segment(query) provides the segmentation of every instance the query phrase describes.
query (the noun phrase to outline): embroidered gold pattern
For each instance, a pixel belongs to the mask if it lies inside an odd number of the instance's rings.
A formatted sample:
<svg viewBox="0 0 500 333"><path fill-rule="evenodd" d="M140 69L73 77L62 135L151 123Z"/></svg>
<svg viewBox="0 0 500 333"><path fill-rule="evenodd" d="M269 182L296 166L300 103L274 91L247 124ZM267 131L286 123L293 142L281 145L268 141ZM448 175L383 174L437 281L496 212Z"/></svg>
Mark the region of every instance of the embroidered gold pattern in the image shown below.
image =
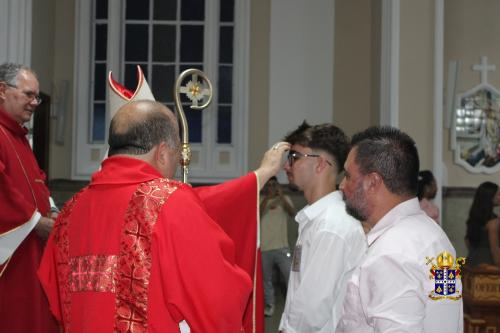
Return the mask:
<svg viewBox="0 0 500 333"><path fill-rule="evenodd" d="M171 194L179 187L181 183L165 179L156 179L140 185L132 197L128 208L125 217L122 239L121 240L117 274L115 275L116 297L115 332L147 332L148 291L150 278L151 262L151 238L153 229L163 205Z"/></svg>
<svg viewBox="0 0 500 333"><path fill-rule="evenodd" d="M118 258L116 255L111 256L105 255L89 255L72 258L69 261L70 270L69 283L70 291L73 292L91 291L98 292L115 292L114 275L116 271Z"/></svg>

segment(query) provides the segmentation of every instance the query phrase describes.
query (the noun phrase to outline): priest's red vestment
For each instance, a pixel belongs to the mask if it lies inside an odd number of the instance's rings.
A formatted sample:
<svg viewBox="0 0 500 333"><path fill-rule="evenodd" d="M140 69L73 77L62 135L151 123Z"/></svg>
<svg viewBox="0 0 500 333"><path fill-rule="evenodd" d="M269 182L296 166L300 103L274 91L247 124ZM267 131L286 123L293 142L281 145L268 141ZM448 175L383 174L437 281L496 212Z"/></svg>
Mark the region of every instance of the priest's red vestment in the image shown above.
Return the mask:
<svg viewBox="0 0 500 333"><path fill-rule="evenodd" d="M33 217L36 211L47 217L50 209L49 198L49 192L45 184L45 174L40 170L26 137L27 129L18 124L5 110L0 110L0 235L5 234L26 223ZM36 272L43 252L43 244L34 231L31 231L6 263L0 267L0 332L11 332L48 333L57 332L57 325L49 310L47 301L37 277Z"/></svg>
<svg viewBox="0 0 500 333"><path fill-rule="evenodd" d="M39 276L49 299L51 310L62 323L66 332L140 332L179 332L178 323L185 319L193 332L242 332L243 317L249 306L252 282L248 274L238 266L234 243L214 220L200 198L189 185L162 178L160 174L148 164L136 159L124 157L112 157L103 161L102 170L93 175L91 184L66 204L57 221L40 265ZM251 185L255 196L256 188L255 175L250 174L241 180Z"/></svg>

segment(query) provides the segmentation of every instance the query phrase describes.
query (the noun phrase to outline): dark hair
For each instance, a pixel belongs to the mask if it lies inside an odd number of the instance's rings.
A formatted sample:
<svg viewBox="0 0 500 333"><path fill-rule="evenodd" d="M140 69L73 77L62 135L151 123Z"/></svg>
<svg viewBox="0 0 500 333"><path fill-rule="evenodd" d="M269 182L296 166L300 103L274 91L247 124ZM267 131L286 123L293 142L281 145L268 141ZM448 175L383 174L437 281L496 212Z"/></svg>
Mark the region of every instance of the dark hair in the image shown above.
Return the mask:
<svg viewBox="0 0 500 333"><path fill-rule="evenodd" d="M305 120L297 129L287 134L283 140L286 141L293 145L298 144L307 147L324 151L332 156L337 167L338 172L342 171L350 148L349 139L341 129L332 124L323 124L311 126Z"/></svg>
<svg viewBox="0 0 500 333"><path fill-rule="evenodd" d="M489 220L495 217L493 210L493 200L498 190L498 185L492 182L485 182L480 184L475 193L474 199L470 209L468 218L466 223L467 225L466 237L472 247L477 247L480 241L483 228Z"/></svg>
<svg viewBox="0 0 500 333"><path fill-rule="evenodd" d="M108 156L112 156L118 154L139 155L147 153L155 146L164 140L168 144L171 149L178 149L178 135L174 122L159 106L164 107L160 103L148 101L140 101L140 103L151 103L151 110L142 117L139 117L127 124L125 130L123 130L123 120L119 117L114 117L110 124L108 144L110 145Z"/></svg>
<svg viewBox="0 0 500 333"><path fill-rule="evenodd" d="M424 192L425 187L430 186L435 179L434 175L433 174L430 170L423 170L418 173L418 183L417 196L420 202L420 200L422 200Z"/></svg>
<svg viewBox="0 0 500 333"><path fill-rule="evenodd" d="M393 193L399 195L416 195L417 189L417 182L419 167L419 157L415 142L410 136L396 128L386 126L381 127L371 127L353 136L352 141L352 145L357 148L357 152L355 160L362 174L367 174L371 172L377 172L382 178L386 187Z"/></svg>
<svg viewBox="0 0 500 333"><path fill-rule="evenodd" d="M26 66L21 64L9 63L4 63L0 65L0 82L5 82L8 84L12 85L17 86L19 73L23 70L32 73L36 78L36 74L33 70Z"/></svg>

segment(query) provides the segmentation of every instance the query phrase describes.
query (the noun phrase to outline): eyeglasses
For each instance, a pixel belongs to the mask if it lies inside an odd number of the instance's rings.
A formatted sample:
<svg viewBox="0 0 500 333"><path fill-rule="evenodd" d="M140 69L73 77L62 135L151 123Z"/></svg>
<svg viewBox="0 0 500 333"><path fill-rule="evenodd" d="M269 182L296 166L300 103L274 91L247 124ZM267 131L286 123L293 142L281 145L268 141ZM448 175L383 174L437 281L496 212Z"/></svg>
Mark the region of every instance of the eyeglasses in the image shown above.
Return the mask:
<svg viewBox="0 0 500 333"><path fill-rule="evenodd" d="M290 166L293 166L294 162L299 159L303 157L319 157L322 155L316 154L305 154L292 150L290 150L287 156L287 159ZM328 165L333 166L332 163L327 160L325 160Z"/></svg>
<svg viewBox="0 0 500 333"><path fill-rule="evenodd" d="M6 85L12 88L18 89L19 90L31 101L35 100L35 101L39 106L42 102L42 98L37 94L31 91L26 91L22 90L15 85L7 83L6 84Z"/></svg>

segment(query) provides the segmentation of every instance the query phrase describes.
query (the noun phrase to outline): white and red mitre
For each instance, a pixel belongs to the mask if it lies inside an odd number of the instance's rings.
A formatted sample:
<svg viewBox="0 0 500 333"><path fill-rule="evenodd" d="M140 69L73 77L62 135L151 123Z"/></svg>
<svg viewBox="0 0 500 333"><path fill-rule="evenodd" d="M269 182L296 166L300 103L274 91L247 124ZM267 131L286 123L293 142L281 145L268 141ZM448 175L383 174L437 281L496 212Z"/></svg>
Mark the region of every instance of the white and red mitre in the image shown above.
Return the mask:
<svg viewBox="0 0 500 333"><path fill-rule="evenodd" d="M137 78L138 76L137 85L135 91L131 91L113 79L111 70L108 75L109 97L109 101L110 119L112 119L117 112L121 107L127 103L134 101L141 100L150 100L155 101L155 99L148 84L145 79L144 75L139 65L137 65Z"/></svg>

